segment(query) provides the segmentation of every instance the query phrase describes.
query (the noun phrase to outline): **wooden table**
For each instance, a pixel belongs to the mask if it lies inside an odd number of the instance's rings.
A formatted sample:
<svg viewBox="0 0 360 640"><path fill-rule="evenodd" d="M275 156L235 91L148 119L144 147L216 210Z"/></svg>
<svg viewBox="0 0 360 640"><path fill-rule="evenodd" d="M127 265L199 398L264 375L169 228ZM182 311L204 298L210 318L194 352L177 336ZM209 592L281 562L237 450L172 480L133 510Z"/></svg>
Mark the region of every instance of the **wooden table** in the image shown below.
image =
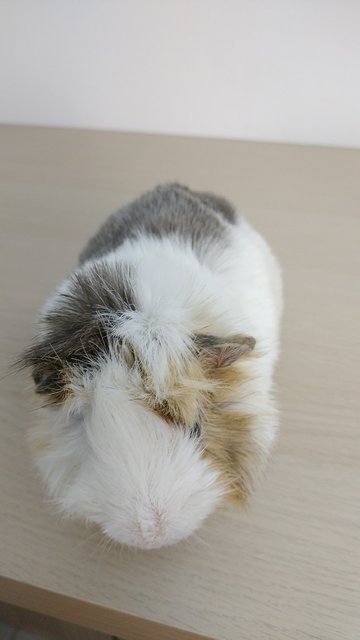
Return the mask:
<svg viewBox="0 0 360 640"><path fill-rule="evenodd" d="M1 366L5 376L8 363L30 339L35 311L54 286L74 265L81 246L98 225L118 205L159 182L173 180L226 195L243 210L274 247L284 268L286 309L283 329L282 354L277 376L282 412L282 427L276 451L249 514L232 507L211 517L195 540L159 551L143 552L101 548L96 534L79 523L62 521L46 503L26 450L25 433L36 415L29 413L22 376L10 375L1 380L0 501L0 597L5 613L14 605L129 640L195 639L203 636L218 640L355 640L360 637L359 577L360 499L360 392L359 388L360 322L360 151L353 150L42 128L0 127L1 232Z"/></svg>

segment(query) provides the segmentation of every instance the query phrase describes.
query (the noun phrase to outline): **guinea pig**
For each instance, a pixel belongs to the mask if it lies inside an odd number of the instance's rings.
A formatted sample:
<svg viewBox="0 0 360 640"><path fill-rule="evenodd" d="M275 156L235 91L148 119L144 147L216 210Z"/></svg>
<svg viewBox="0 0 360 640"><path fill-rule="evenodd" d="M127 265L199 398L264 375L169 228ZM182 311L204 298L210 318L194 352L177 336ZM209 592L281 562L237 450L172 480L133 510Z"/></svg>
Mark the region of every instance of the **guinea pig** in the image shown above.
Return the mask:
<svg viewBox="0 0 360 640"><path fill-rule="evenodd" d="M211 512L229 499L246 505L276 435L278 418L272 390L272 375L278 352L279 323L282 310L282 288L279 264L264 239L224 198L167 183L156 187L110 216L80 254L79 266L61 283L40 312L34 342L22 355L21 364L31 369L36 392L41 395L43 417L32 431L31 438L36 464L52 499L64 514L97 524L106 535L117 542L147 550L178 542L193 533Z"/></svg>

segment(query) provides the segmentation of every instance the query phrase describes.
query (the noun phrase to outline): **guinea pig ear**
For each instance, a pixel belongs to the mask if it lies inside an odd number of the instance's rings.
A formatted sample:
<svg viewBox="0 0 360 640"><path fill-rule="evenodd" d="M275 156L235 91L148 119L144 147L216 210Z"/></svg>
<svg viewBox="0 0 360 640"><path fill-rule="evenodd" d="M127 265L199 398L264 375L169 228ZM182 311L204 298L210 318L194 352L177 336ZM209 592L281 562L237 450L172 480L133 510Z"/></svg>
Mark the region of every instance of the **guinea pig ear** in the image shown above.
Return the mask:
<svg viewBox="0 0 360 640"><path fill-rule="evenodd" d="M45 343L39 343L31 346L23 352L15 364L16 367L30 370L35 386L36 393L46 395L52 404L59 403L66 397L67 390L67 379L66 372L62 363L59 358L56 358L50 346ZM49 357L49 349L51 357Z"/></svg>
<svg viewBox="0 0 360 640"><path fill-rule="evenodd" d="M54 393L54 390L58 390L59 383L60 379L59 373L55 371L41 369L35 368L32 373L32 377L34 381L37 393L42 394L49 394Z"/></svg>
<svg viewBox="0 0 360 640"><path fill-rule="evenodd" d="M195 343L198 350L199 356L204 362L207 368L213 369L226 367L231 365L254 350L256 342L253 337L240 334L231 336L224 338L203 334L197 334L195 337Z"/></svg>

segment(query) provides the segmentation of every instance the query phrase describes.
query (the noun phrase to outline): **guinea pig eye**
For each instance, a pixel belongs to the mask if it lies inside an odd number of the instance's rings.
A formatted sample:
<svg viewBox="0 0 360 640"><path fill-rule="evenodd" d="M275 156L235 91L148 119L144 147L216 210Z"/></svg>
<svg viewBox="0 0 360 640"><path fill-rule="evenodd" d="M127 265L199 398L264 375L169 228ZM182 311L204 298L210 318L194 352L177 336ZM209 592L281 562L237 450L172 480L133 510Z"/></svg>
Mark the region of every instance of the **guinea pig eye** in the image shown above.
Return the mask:
<svg viewBox="0 0 360 640"><path fill-rule="evenodd" d="M195 423L195 425L191 428L190 433L190 437L193 438L200 438L201 434L201 427L199 423Z"/></svg>

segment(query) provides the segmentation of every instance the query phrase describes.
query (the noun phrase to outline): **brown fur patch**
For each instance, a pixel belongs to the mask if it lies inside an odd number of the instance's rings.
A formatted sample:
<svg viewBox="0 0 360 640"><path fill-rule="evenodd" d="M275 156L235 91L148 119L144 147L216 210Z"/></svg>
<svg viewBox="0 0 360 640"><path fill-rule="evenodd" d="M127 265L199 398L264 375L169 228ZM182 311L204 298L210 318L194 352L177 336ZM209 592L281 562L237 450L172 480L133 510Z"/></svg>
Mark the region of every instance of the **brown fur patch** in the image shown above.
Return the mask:
<svg viewBox="0 0 360 640"><path fill-rule="evenodd" d="M155 410L167 423L177 423L187 427L192 428L204 411L209 402L210 393L212 388L212 383L210 379L206 377L205 373L199 362L194 358L184 364L183 368L180 372L173 366L170 367L164 391L165 398L160 402L155 393L149 388L148 402L153 410ZM150 386L151 382L150 376L147 384Z"/></svg>
<svg viewBox="0 0 360 640"><path fill-rule="evenodd" d="M228 401L234 395L234 391L239 388L241 384L248 381L249 377L243 368L236 365L212 370L208 374L214 385L215 392L213 400L217 403Z"/></svg>
<svg viewBox="0 0 360 640"><path fill-rule="evenodd" d="M255 424L256 417L248 413L239 411L231 408L231 403L240 399L242 386L252 381L251 374L247 365L253 354L248 354L232 366L211 368L204 365L204 360L197 357L185 364L182 373L171 367L167 381L166 398L160 402L151 391L148 397L148 402L152 409L170 425L179 424L190 428L199 421L204 454L221 473L221 478L228 488L228 499L245 506L252 488L254 472L261 458L252 434Z"/></svg>
<svg viewBox="0 0 360 640"><path fill-rule="evenodd" d="M221 473L222 479L229 488L228 499L246 505L253 483L254 468L257 464L259 453L251 433L255 426L255 416L244 412L231 410L231 402L241 394L241 387L252 380L246 363L253 354L249 354L236 365L212 370L210 374L214 387L211 403L206 415L204 430L204 440L206 456L210 458L215 466Z"/></svg>
<svg viewBox="0 0 360 640"><path fill-rule="evenodd" d="M213 410L207 418L204 440L206 455L210 457L215 466L221 471L221 475L229 489L228 497L242 503L246 503L252 485L251 472L251 467L253 463L253 445L251 435L254 417L250 415L243 415L237 412Z"/></svg>
<svg viewBox="0 0 360 640"><path fill-rule="evenodd" d="M248 365L250 358L257 357L256 351L247 353L231 366L211 366L207 357L200 354L184 363L183 371L170 367L163 399L159 400L154 392L149 387L147 399L150 407L171 426L178 424L191 428L198 422L204 454L220 472L222 480L228 489L228 499L245 506L252 489L253 479L261 456L253 436L255 426L256 416L236 410L244 388L252 379L251 369ZM145 381L145 387L151 386L151 375Z"/></svg>
<svg viewBox="0 0 360 640"><path fill-rule="evenodd" d="M170 425L174 423L174 418L167 401L164 401L159 403L154 402L156 403L152 406L153 411L166 422Z"/></svg>

